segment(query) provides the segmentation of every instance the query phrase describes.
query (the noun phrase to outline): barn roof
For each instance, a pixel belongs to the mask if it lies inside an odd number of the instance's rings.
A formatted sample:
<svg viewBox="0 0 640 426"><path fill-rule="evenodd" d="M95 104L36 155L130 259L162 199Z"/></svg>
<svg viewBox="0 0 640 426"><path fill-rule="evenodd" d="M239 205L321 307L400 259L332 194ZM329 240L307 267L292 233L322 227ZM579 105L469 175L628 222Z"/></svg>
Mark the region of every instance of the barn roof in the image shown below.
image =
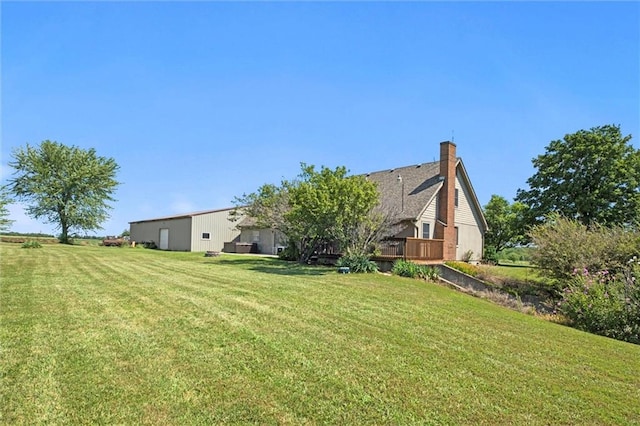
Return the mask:
<svg viewBox="0 0 640 426"><path fill-rule="evenodd" d="M187 218L207 214L222 212L226 211L230 211L234 209L234 207L229 208L225 208L221 209L209 210L180 214L155 218L129 222L130 224L157 221L174 219Z"/></svg>

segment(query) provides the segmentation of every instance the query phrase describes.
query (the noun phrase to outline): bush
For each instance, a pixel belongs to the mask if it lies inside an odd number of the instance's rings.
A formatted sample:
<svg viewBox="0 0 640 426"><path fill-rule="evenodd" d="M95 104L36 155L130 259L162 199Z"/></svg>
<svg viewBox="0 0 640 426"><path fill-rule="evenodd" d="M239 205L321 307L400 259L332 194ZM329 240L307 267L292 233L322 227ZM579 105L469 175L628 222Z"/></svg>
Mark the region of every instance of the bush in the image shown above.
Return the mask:
<svg viewBox="0 0 640 426"><path fill-rule="evenodd" d="M607 227L595 225L590 228L576 221L557 216L550 216L545 223L532 228L530 235L534 244L537 248L533 253L532 259L533 263L549 276L561 280L571 280L573 276L573 271L586 269L590 271L608 270L613 273L621 271L629 258L640 255L640 232L631 230L621 227Z"/></svg>
<svg viewBox="0 0 640 426"><path fill-rule="evenodd" d="M418 265L410 261L400 260L395 261L391 270L392 274L405 277L414 278L418 277Z"/></svg>
<svg viewBox="0 0 640 426"><path fill-rule="evenodd" d="M156 244L154 241L146 241L142 242L144 248L151 249L157 249L157 245Z"/></svg>
<svg viewBox="0 0 640 426"><path fill-rule="evenodd" d="M21 247L24 248L41 248L42 246L39 242L34 240L30 240L23 243Z"/></svg>
<svg viewBox="0 0 640 426"><path fill-rule="evenodd" d="M446 261L445 265L464 273L473 277L477 277L481 271L479 267L465 262L453 261Z"/></svg>
<svg viewBox="0 0 640 426"><path fill-rule="evenodd" d="M496 250L494 246L487 246L484 251L484 255L483 262L485 263L494 265L498 263L498 255Z"/></svg>
<svg viewBox="0 0 640 426"><path fill-rule="evenodd" d="M298 261L300 257L300 253L298 249L297 244L289 243L279 254L278 252L278 256L281 260L292 261Z"/></svg>
<svg viewBox="0 0 640 426"><path fill-rule="evenodd" d="M378 271L378 267L376 263L370 259L368 255L362 254L357 254L347 253L339 259L336 264L337 267L350 267L350 272L357 273L373 273Z"/></svg>
<svg viewBox="0 0 640 426"><path fill-rule="evenodd" d="M430 281L436 281L439 275L436 268L425 265L419 265L410 261L402 260L395 261L391 271L395 275L412 278L418 278Z"/></svg>
<svg viewBox="0 0 640 426"><path fill-rule="evenodd" d="M420 265L420 275L419 273L420 278L425 279L425 280L434 282L438 280L439 276L439 274L438 270L434 267L432 267L424 265Z"/></svg>
<svg viewBox="0 0 640 426"><path fill-rule="evenodd" d="M566 317L570 325L589 332L633 343L640 343L640 286L636 280L640 275L640 268L636 263L625 272L614 276L605 270L594 273L590 273L587 269L576 271L573 278L569 284L563 291L561 300L558 304L558 311Z"/></svg>

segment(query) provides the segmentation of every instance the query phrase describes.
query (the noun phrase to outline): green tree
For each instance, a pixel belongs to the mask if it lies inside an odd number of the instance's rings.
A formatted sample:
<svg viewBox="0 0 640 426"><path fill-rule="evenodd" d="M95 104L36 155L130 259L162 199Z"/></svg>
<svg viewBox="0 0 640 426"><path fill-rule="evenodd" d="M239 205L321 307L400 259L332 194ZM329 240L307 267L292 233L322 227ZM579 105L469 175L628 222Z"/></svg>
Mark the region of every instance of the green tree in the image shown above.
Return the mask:
<svg viewBox="0 0 640 426"><path fill-rule="evenodd" d="M0 190L0 231L7 231L10 229L11 225L14 221L9 219L9 211L7 205L12 202L6 187L1 187Z"/></svg>
<svg viewBox="0 0 640 426"><path fill-rule="evenodd" d="M295 182L283 180L280 186L272 184L266 184L261 186L255 193L245 194L241 197L236 197L234 201L236 207L230 214L232 220L237 220L246 215L254 222L253 224L259 227L274 229L283 232L286 236L288 229L285 219L285 213L289 211L289 205L288 188L294 186Z"/></svg>
<svg viewBox="0 0 640 426"><path fill-rule="evenodd" d="M290 209L285 215L294 239L301 242L301 260L305 261L323 244L337 244L337 250L357 250L358 242L352 239L360 225L371 220L371 212L378 203L379 195L376 184L367 180L364 176L347 176L347 168L338 166L335 170L323 167L317 172L314 167L303 164L298 184L289 188L289 203Z"/></svg>
<svg viewBox="0 0 640 426"><path fill-rule="evenodd" d="M524 221L524 216L527 208L523 203L517 202L510 204L504 197L494 194L488 203L483 207L484 213L488 226L488 230L485 234L485 245L492 248L497 252L509 247L513 247L526 241L526 233Z"/></svg>
<svg viewBox="0 0 640 426"><path fill-rule="evenodd" d="M334 170L324 167L317 171L315 167L301 164L301 173L296 180L282 182L280 186L270 184L264 185L254 193L236 198L235 203L238 211L252 218L257 226L268 227L279 230L285 234L290 245L295 244L299 247L300 262L306 262L312 254L326 244L336 245L337 250L361 253L380 233L378 228L386 223L384 215L375 211L379 198L376 184L366 180L365 176L347 176L347 169L339 166Z"/></svg>
<svg viewBox="0 0 640 426"><path fill-rule="evenodd" d="M106 202L113 201L112 195L119 183L114 178L119 167L113 158L98 157L94 149L84 150L74 146L69 147L54 141L45 140L38 146L27 145L23 148L16 149L12 154L14 160L8 164L15 169L15 177L9 180L9 187L18 200L27 202L26 213L36 219L43 219L48 223L55 224L61 230L60 241L65 244L70 241L69 235L71 231L86 231L101 229L100 224L108 218L107 210L111 208Z"/></svg>
<svg viewBox="0 0 640 426"><path fill-rule="evenodd" d="M619 126L607 125L565 135L564 139L552 141L546 148L546 153L532 160L537 172L527 180L529 190L519 189L516 199L530 207L529 223L533 224L538 223L548 214L555 212L589 226L596 223L613 225L618 224L630 225L636 223L640 214L640 150L634 148L630 143L631 135L622 136Z"/></svg>

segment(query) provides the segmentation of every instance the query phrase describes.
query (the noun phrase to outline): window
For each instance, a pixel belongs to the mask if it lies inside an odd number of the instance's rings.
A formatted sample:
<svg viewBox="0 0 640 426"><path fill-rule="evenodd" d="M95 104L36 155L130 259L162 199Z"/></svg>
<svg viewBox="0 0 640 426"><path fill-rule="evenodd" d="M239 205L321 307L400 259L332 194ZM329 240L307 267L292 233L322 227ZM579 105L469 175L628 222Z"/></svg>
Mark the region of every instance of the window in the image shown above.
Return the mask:
<svg viewBox="0 0 640 426"><path fill-rule="evenodd" d="M255 230L253 231L252 232L253 242L259 242L260 240L260 232L259 230Z"/></svg>
<svg viewBox="0 0 640 426"><path fill-rule="evenodd" d="M206 232L203 232L202 235L202 239L205 240L209 240L210 238L210 233Z"/></svg>
<svg viewBox="0 0 640 426"><path fill-rule="evenodd" d="M430 237L430 224L428 223L422 223L422 238L425 239L429 239Z"/></svg>
<svg viewBox="0 0 640 426"><path fill-rule="evenodd" d="M456 246L460 245L459 244L459 228L457 227L455 227L455 234Z"/></svg>
<svg viewBox="0 0 640 426"><path fill-rule="evenodd" d="M458 207L459 205L459 192L458 188L455 188L454 197L454 203L455 207Z"/></svg>

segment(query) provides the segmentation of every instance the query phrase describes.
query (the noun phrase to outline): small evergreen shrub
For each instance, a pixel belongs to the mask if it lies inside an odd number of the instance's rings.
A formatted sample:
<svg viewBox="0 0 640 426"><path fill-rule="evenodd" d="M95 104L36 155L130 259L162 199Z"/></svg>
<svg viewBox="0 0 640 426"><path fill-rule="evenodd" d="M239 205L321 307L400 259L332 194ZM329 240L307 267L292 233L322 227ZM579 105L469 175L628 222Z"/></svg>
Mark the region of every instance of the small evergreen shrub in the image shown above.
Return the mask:
<svg viewBox="0 0 640 426"><path fill-rule="evenodd" d="M23 243L21 247L24 248L41 248L42 246L39 242L34 240L30 240Z"/></svg>
<svg viewBox="0 0 640 426"><path fill-rule="evenodd" d="M376 263L370 259L368 255L362 254L357 254L347 253L339 259L336 264L337 267L348 267L352 273L373 273L378 271L378 267Z"/></svg>

